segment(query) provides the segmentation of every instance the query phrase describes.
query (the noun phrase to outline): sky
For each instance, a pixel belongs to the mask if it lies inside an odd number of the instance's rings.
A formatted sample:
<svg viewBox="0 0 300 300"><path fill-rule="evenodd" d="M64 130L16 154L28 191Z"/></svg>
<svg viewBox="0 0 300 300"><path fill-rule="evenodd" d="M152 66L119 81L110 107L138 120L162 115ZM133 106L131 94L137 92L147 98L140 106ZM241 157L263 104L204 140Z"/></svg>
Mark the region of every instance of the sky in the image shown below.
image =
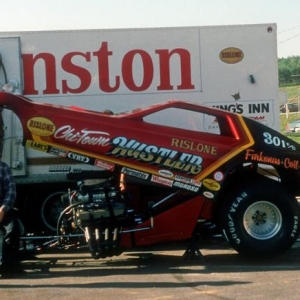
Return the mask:
<svg viewBox="0 0 300 300"><path fill-rule="evenodd" d="M204 26L273 23L277 23L277 45L278 57L281 58L300 55L300 0L294 0L105 0L12 0L6 1L0 0L0 31L25 31L48 30L81 29L133 28L148 27Z"/></svg>

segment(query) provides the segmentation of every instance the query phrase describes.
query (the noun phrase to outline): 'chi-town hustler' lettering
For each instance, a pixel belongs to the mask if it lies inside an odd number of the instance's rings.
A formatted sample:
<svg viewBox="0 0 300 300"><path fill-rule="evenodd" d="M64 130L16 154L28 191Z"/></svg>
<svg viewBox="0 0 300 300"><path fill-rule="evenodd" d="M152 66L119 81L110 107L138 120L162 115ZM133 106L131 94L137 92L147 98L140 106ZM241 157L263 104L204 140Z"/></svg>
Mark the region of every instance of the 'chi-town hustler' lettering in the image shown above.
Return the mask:
<svg viewBox="0 0 300 300"><path fill-rule="evenodd" d="M66 125L61 127L55 132L54 137L57 139L61 139L78 144L87 145L92 145L105 146L109 144L109 140L108 133L99 131L93 131L85 129L80 130L82 131L77 131L69 125Z"/></svg>
<svg viewBox="0 0 300 300"><path fill-rule="evenodd" d="M184 172L195 175L201 172L202 168L202 158L198 156L186 153L182 153L177 151L166 148L158 147L154 145L148 145L144 143L141 143L133 139L129 140L125 137L117 137L112 140L111 144L113 149L108 153L115 156L134 159L151 164L159 165L180 172Z"/></svg>

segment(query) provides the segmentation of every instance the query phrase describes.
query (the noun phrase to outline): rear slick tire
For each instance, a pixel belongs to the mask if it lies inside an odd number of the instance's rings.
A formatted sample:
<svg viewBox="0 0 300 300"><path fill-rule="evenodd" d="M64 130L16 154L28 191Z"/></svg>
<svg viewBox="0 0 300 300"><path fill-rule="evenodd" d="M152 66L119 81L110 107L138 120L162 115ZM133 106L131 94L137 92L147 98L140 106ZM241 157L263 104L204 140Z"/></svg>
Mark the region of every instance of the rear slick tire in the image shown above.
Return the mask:
<svg viewBox="0 0 300 300"><path fill-rule="evenodd" d="M251 257L263 258L278 255L290 249L298 237L299 233L299 205L296 199L278 183L267 180L260 180L250 185L251 184L247 184L229 195L225 200L221 209L221 228L230 245L239 253L246 256Z"/></svg>

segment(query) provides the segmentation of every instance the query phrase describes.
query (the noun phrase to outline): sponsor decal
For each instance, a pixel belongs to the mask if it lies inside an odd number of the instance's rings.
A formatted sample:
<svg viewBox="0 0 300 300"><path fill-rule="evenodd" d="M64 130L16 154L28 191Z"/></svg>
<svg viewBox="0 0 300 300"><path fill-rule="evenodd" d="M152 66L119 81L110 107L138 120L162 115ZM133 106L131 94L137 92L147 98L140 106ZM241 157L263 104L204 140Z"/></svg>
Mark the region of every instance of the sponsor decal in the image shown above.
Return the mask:
<svg viewBox="0 0 300 300"><path fill-rule="evenodd" d="M203 194L203 196L209 199L213 199L214 198L214 194L208 191L205 191Z"/></svg>
<svg viewBox="0 0 300 300"><path fill-rule="evenodd" d="M218 191L220 188L220 184L214 180L210 179L206 179L203 181L203 185L210 190L214 191Z"/></svg>
<svg viewBox="0 0 300 300"><path fill-rule="evenodd" d="M48 136L52 135L55 131L56 128L53 122L50 120L46 118L42 117L36 117L29 119L27 122L27 127L30 132L35 135L42 136Z"/></svg>
<svg viewBox="0 0 300 300"><path fill-rule="evenodd" d="M68 152L67 157L71 159L79 161L83 163L89 163L90 159L89 157L79 154L72 152Z"/></svg>
<svg viewBox="0 0 300 300"><path fill-rule="evenodd" d="M56 139L60 139L73 143L83 145L89 145L102 146L104 147L109 145L109 133L100 131L95 131L86 129L82 129L79 131L77 131L69 125L65 125L56 130L54 136Z"/></svg>
<svg viewBox="0 0 300 300"><path fill-rule="evenodd" d="M237 48L233 47L229 47L229 48L224 49L220 52L219 57L221 60L222 61L228 64L234 64L238 63L242 61L244 57L244 55L243 51Z"/></svg>
<svg viewBox="0 0 300 300"><path fill-rule="evenodd" d="M113 171L114 171L115 168L115 164L108 162L97 159L96 159L94 164L95 166L106 170Z"/></svg>
<svg viewBox="0 0 300 300"><path fill-rule="evenodd" d="M263 134L264 138L264 142L268 145L271 145L277 147L285 148L296 151L296 146L285 140L275 135L276 136L274 136L268 132L264 132Z"/></svg>
<svg viewBox="0 0 300 300"><path fill-rule="evenodd" d="M219 172L215 172L214 176L213 176L216 181L222 181L224 178L224 174L222 172L218 171Z"/></svg>
<svg viewBox="0 0 300 300"><path fill-rule="evenodd" d="M289 158L285 158L283 162L283 166L288 169L292 169L299 170L300 166L299 165L299 160L293 160Z"/></svg>
<svg viewBox="0 0 300 300"><path fill-rule="evenodd" d="M280 159L275 157L265 156L261 150L259 153L255 152L255 150L250 149L246 149L245 159L248 160L257 161L263 163L276 165L280 165L281 164L281 160Z"/></svg>
<svg viewBox="0 0 300 300"><path fill-rule="evenodd" d="M151 180L152 182L167 186L172 187L173 183L173 180L171 180L161 177L154 175L152 175Z"/></svg>
<svg viewBox="0 0 300 300"><path fill-rule="evenodd" d="M168 170L160 170L158 171L159 175L160 175L164 177L170 178L174 176L172 172Z"/></svg>
<svg viewBox="0 0 300 300"><path fill-rule="evenodd" d="M195 152L205 153L213 155L217 155L217 147L212 145L208 145L187 140L172 138L171 146L174 147L192 151Z"/></svg>
<svg viewBox="0 0 300 300"><path fill-rule="evenodd" d="M111 142L112 148L108 154L116 156L121 157L138 160L140 162L148 163L152 165L157 165L166 168L171 169L178 172L183 172L194 175L200 173L202 169L202 157L194 155L187 153L178 152L178 151L139 142L133 139L129 140L125 137L115 137Z"/></svg>
<svg viewBox="0 0 300 300"><path fill-rule="evenodd" d="M121 173L123 173L127 175L133 176L141 179L146 180L148 179L149 175L148 173L143 173L145 172L138 171L128 168L123 167L121 171Z"/></svg>
<svg viewBox="0 0 300 300"><path fill-rule="evenodd" d="M56 155L60 157L66 157L67 155L67 151L59 148L51 147L49 153L55 155Z"/></svg>
<svg viewBox="0 0 300 300"><path fill-rule="evenodd" d="M179 188L187 190L194 192L198 192L199 191L199 187L196 187L192 185L181 182L175 181L173 185L173 187Z"/></svg>
<svg viewBox="0 0 300 300"><path fill-rule="evenodd" d="M71 166L50 166L49 168L49 172L70 172L71 170Z"/></svg>
<svg viewBox="0 0 300 300"><path fill-rule="evenodd" d="M179 181L185 183L192 184L192 185L200 187L201 186L201 182L199 182L193 179L185 177L178 175L176 175L175 178L176 181Z"/></svg>
<svg viewBox="0 0 300 300"><path fill-rule="evenodd" d="M30 140L27 140L26 143L26 147L34 149L39 151L46 152L48 151L48 146L44 144L38 143L34 141Z"/></svg>

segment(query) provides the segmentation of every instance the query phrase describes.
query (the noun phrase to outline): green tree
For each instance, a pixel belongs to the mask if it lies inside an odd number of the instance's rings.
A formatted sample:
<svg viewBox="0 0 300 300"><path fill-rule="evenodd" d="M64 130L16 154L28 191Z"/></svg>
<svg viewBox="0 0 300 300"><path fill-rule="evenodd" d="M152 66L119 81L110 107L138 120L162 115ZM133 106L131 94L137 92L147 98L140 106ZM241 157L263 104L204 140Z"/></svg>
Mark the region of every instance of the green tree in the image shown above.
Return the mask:
<svg viewBox="0 0 300 300"><path fill-rule="evenodd" d="M287 86L294 85L299 85L300 83L300 56L293 56L291 57L278 59L278 64L279 84L280 86L284 86L289 85Z"/></svg>

